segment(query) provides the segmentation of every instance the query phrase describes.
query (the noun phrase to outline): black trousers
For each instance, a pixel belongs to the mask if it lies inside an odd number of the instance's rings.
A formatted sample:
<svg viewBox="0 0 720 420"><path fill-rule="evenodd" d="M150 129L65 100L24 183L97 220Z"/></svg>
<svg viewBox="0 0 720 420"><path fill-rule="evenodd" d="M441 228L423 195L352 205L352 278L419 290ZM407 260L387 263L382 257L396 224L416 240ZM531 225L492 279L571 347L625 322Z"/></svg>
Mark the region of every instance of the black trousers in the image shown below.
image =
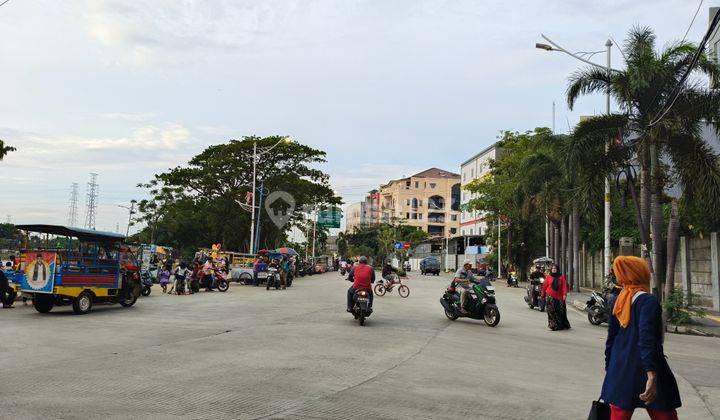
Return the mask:
<svg viewBox="0 0 720 420"><path fill-rule="evenodd" d="M4 275L0 275L0 300L2 304L7 305L12 305L16 296L15 290L9 286L9 283L7 279Z"/></svg>

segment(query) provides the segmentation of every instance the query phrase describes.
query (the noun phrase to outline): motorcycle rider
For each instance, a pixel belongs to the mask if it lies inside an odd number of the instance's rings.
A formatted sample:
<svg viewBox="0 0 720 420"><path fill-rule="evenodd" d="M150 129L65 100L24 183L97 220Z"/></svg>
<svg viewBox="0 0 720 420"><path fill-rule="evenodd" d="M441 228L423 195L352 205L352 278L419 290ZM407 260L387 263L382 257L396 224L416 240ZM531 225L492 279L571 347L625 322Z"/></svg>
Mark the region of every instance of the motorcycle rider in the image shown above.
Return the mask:
<svg viewBox="0 0 720 420"><path fill-rule="evenodd" d="M480 284L484 286L490 285L490 282L484 278L477 280L471 270L472 268L472 262L467 258L463 263L463 267L458 270L457 271L450 285L457 290L459 288L461 304L461 313L466 314L468 313L467 308L467 294L469 290L471 282Z"/></svg>
<svg viewBox="0 0 720 420"><path fill-rule="evenodd" d="M354 282L347 292L347 312L351 312L354 304L354 298L356 291L364 290L369 292L369 297L370 307L372 307L373 300L372 285L375 280L375 272L373 268L367 264L367 257L361 256L359 260L359 264L351 269L347 280Z"/></svg>

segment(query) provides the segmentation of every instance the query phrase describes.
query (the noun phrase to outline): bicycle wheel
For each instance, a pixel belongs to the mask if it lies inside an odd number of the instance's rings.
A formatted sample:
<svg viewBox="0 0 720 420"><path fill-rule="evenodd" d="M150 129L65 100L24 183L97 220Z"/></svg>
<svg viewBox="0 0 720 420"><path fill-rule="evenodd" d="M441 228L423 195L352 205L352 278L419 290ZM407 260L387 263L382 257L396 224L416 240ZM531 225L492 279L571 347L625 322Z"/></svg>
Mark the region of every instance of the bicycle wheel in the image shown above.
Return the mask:
<svg viewBox="0 0 720 420"><path fill-rule="evenodd" d="M379 283L375 285L373 289L376 295L381 296L383 296L386 292L386 290L383 284L381 283Z"/></svg>
<svg viewBox="0 0 720 420"><path fill-rule="evenodd" d="M398 292L401 297L406 298L409 296L410 292L410 290L408 286L404 285L400 285L398 289Z"/></svg>

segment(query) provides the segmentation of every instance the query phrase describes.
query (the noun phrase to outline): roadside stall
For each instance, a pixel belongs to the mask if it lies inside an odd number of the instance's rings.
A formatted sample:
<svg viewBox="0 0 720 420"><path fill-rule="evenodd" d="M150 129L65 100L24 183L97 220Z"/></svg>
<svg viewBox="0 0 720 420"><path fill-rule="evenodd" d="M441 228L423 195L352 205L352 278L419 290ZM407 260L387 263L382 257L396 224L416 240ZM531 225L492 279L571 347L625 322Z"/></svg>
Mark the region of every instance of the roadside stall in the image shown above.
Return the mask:
<svg viewBox="0 0 720 420"><path fill-rule="evenodd" d="M32 298L35 309L41 313L48 313L56 306L71 305L76 314L87 314L95 303L118 303L124 307L133 306L141 292L140 279L137 261L128 247L121 245L125 237L121 234L54 225L18 225L17 228L26 233L31 232L45 234L45 246L27 250L27 241L24 249L21 250L19 268L14 274L14 282L20 284L21 291ZM53 240L49 240L50 235L56 236Z"/></svg>

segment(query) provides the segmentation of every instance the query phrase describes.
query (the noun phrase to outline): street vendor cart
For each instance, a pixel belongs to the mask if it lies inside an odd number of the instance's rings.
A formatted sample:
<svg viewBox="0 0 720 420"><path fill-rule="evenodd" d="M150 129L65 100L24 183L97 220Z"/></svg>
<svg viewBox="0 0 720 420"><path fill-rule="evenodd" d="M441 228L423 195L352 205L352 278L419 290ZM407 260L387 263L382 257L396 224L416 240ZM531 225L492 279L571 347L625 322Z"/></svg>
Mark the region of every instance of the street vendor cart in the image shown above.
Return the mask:
<svg viewBox="0 0 720 420"><path fill-rule="evenodd" d="M18 225L17 228L27 233L25 238L31 232L45 235L44 246L33 249L27 249L27 239L25 249L21 250L19 269L15 272L14 282L20 284L22 292L31 296L36 310L41 313L48 313L56 306L71 305L75 314L84 314L89 312L95 303L118 303L124 307L133 306L140 294L141 288L137 262L129 248L121 245L125 237L121 234L54 225Z"/></svg>

